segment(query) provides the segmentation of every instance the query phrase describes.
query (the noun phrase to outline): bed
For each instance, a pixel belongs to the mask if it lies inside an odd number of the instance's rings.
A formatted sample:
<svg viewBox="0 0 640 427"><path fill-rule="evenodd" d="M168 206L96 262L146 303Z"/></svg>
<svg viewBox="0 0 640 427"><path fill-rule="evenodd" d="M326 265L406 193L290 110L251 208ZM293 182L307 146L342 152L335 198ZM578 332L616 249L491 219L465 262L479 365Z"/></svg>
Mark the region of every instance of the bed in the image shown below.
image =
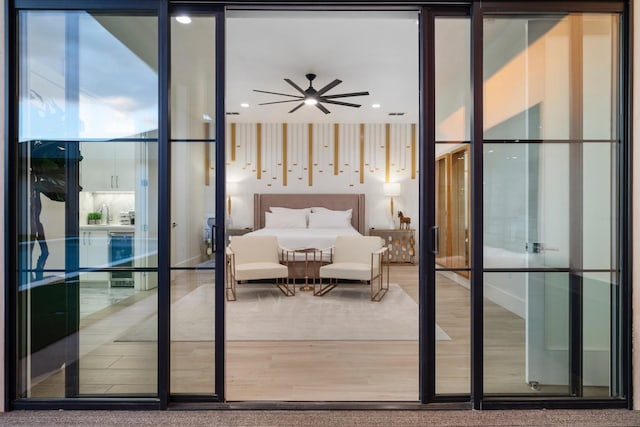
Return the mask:
<svg viewBox="0 0 640 427"><path fill-rule="evenodd" d="M322 262L317 262L316 269L324 262L328 262L330 258L330 248L335 244L335 240L338 235L364 235L365 225L365 203L364 194L254 194L254 231L249 234L258 235L276 235L282 251L281 257L289 266L289 274L291 278L302 278L306 275L304 265L304 258L310 256L304 253L304 249L313 248L323 250L320 256ZM274 221L272 208L279 208L283 210L306 210L306 227L302 224L285 224ZM350 212L350 225L349 218L344 220L348 223L333 224L334 219L340 221L341 213Z"/></svg>

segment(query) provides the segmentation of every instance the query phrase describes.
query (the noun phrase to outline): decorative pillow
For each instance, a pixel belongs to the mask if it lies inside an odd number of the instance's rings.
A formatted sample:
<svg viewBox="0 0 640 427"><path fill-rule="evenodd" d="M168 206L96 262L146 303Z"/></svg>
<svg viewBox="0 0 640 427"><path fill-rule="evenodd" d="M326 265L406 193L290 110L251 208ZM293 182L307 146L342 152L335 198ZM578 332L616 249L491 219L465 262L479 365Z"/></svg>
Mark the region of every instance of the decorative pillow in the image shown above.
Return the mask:
<svg viewBox="0 0 640 427"><path fill-rule="evenodd" d="M285 212L287 213L279 212L280 213L265 212L265 228L287 229L292 228L307 228L307 222L306 215L301 212Z"/></svg>
<svg viewBox="0 0 640 427"><path fill-rule="evenodd" d="M351 228L351 210L345 211L335 211L325 210L327 211L313 212L309 215L309 228Z"/></svg>

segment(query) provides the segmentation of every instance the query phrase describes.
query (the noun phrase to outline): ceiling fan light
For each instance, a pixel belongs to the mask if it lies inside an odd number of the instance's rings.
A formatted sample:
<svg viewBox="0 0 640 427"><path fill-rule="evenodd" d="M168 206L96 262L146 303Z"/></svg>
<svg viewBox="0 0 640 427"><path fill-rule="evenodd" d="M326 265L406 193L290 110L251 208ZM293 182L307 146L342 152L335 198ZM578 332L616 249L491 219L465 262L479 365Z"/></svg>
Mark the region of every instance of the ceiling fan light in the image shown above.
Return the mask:
<svg viewBox="0 0 640 427"><path fill-rule="evenodd" d="M304 100L304 103L307 105L316 105L318 102L319 101L315 98L308 98Z"/></svg>

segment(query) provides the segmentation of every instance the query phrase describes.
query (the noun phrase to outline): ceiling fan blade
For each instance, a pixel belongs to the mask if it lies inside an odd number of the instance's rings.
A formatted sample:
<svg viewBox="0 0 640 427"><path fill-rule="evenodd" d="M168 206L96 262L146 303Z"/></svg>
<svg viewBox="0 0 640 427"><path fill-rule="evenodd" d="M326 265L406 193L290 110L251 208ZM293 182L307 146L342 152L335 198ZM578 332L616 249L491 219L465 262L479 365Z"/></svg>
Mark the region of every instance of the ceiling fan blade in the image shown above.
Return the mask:
<svg viewBox="0 0 640 427"><path fill-rule="evenodd" d="M293 113L294 112L300 108L306 103L302 102L291 110L290 109L289 113Z"/></svg>
<svg viewBox="0 0 640 427"><path fill-rule="evenodd" d="M318 103L316 104L315 104L317 108L321 110L322 112L326 114L330 114L330 111L324 107L324 106L319 103Z"/></svg>
<svg viewBox="0 0 640 427"><path fill-rule="evenodd" d="M361 104L357 104L342 102L338 101L328 100L322 99L321 102L333 104L338 105L353 107L358 108L362 105Z"/></svg>
<svg viewBox="0 0 640 427"><path fill-rule="evenodd" d="M323 98L330 99L357 96L362 96L369 95L369 92L356 92L354 93L350 93L331 95L325 95L321 97Z"/></svg>
<svg viewBox="0 0 640 427"><path fill-rule="evenodd" d="M262 103L257 104L259 105L266 105L284 103L300 101L300 97L299 99L287 100L281 101L277 101Z"/></svg>
<svg viewBox="0 0 640 427"><path fill-rule="evenodd" d="M302 97L298 95L293 95L275 92L266 91L262 90L255 90L255 89L252 91L256 92L270 94L285 96L299 98L297 99L301 99Z"/></svg>
<svg viewBox="0 0 640 427"><path fill-rule="evenodd" d="M284 80L292 86L297 90L304 95L306 95L305 91L292 81L291 79L285 78Z"/></svg>
<svg viewBox="0 0 640 427"><path fill-rule="evenodd" d="M342 82L341 80L337 79L335 79L335 80L324 87L322 89L318 90L317 95L321 95L326 92L333 88Z"/></svg>

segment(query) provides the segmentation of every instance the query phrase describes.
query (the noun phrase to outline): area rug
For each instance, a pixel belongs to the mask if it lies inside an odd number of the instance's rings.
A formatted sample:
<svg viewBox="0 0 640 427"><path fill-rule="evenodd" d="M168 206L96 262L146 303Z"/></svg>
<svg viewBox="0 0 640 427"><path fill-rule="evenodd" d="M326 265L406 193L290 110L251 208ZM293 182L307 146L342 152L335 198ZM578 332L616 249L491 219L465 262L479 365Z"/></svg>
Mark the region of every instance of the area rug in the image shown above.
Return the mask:
<svg viewBox="0 0 640 427"><path fill-rule="evenodd" d="M313 296L312 292L298 290L294 297L285 297L274 285L256 284L240 284L237 289L237 301L227 303L227 339L232 341L345 340L351 341L366 340L418 340L418 305L399 285L391 284L388 293L381 302L370 302L369 297L369 286L348 284L338 286L323 297ZM176 341L212 341L214 336L213 285L202 285L172 304L172 317L171 340ZM117 341L155 341L155 323L158 318L154 315L125 332ZM436 340L451 340L448 335L436 324Z"/></svg>

